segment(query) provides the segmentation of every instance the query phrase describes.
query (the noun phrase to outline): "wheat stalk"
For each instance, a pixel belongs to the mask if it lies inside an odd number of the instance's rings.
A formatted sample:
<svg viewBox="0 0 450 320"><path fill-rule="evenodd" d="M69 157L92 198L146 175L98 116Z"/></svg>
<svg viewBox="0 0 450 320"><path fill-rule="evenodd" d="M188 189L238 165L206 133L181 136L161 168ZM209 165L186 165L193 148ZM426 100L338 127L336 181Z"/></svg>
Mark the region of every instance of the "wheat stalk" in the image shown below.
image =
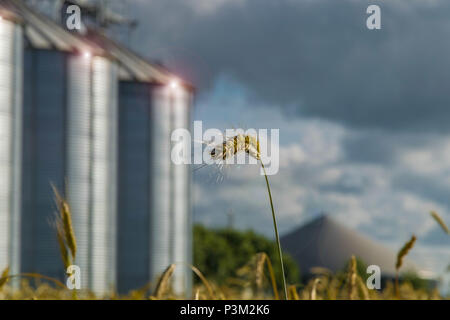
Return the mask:
<svg viewBox="0 0 450 320"><path fill-rule="evenodd" d="M279 296L277 287L276 282L275 276L272 265L270 259L266 253L262 252L263 253L258 253L256 257L256 278L255 282L259 289L260 287L261 289L264 276L264 265L267 265L271 281L271 283L275 299L279 301Z"/></svg>
<svg viewBox="0 0 450 320"><path fill-rule="evenodd" d="M9 267L6 267L3 271L0 277L0 291L4 285L8 282L9 276L8 278L9 274Z"/></svg>
<svg viewBox="0 0 450 320"><path fill-rule="evenodd" d="M57 240L59 245L61 257L63 261L64 266L66 270L72 264L65 244L64 239L64 230L60 221L59 221L55 223L57 238Z"/></svg>
<svg viewBox="0 0 450 320"><path fill-rule="evenodd" d="M69 205L65 199L61 196L56 187L52 183L52 188L55 196L55 200L58 210L60 217L60 222L62 222L63 233L65 241L71 253L72 261L74 261L76 256L77 249L76 240L75 234L73 228L71 213Z"/></svg>
<svg viewBox="0 0 450 320"><path fill-rule="evenodd" d="M449 229L442 218L435 212L433 211L431 211L430 214L441 227L445 233L450 234L450 230Z"/></svg>
<svg viewBox="0 0 450 320"><path fill-rule="evenodd" d="M290 299L293 300L300 300L300 298L297 291L296 286L297 285L290 285L288 289L288 291L290 295Z"/></svg>
<svg viewBox="0 0 450 320"><path fill-rule="evenodd" d="M316 300L316 296L317 286L320 282L321 281L320 278L316 278L313 283L312 289L311 290L310 299L312 300Z"/></svg>
<svg viewBox="0 0 450 320"><path fill-rule="evenodd" d="M366 285L363 280L360 276L357 276L357 283L359 288L363 295L364 300L370 300L369 292L368 291Z"/></svg>
<svg viewBox="0 0 450 320"><path fill-rule="evenodd" d="M255 281L256 285L258 288L262 288L264 276L264 267L265 263L266 255L265 253L258 253L256 256L256 262Z"/></svg>
<svg viewBox="0 0 450 320"><path fill-rule="evenodd" d="M397 255L397 259L395 269L396 267L396 283L395 281L396 293L398 299L400 297L399 292L399 285L398 280L399 274L399 270L403 264L403 260L404 258L409 252L413 247L416 240L416 236L412 235L411 239L407 242L404 245L399 251Z"/></svg>
<svg viewBox="0 0 450 320"><path fill-rule="evenodd" d="M270 185L264 164L261 159L260 148L260 143L256 137L249 135L237 134L236 136L229 138L222 143L211 150L210 155L215 161L224 161L240 152L244 152L251 156L260 162L264 174L272 215L278 255L280 262L282 274L283 288L285 299L288 299L287 287L280 240L278 230L275 212L273 202Z"/></svg>
<svg viewBox="0 0 450 320"><path fill-rule="evenodd" d="M416 236L414 235L413 235L410 240L406 243L404 245L400 250L397 255L396 269L399 270L403 264L403 260L404 258L409 252L413 247L416 240Z"/></svg>
<svg viewBox="0 0 450 320"><path fill-rule="evenodd" d="M348 278L348 282L349 288L348 286L349 294L349 299L352 300L354 299L355 288L357 275L356 272L357 264L356 259L354 255L352 255L349 266Z"/></svg>
<svg viewBox="0 0 450 320"><path fill-rule="evenodd" d="M245 152L256 159L260 161L260 146L259 142L256 137L249 135L238 134L234 136L227 139L222 143L216 146L210 151L210 155L213 160L218 161L224 161L231 158L240 152Z"/></svg>
<svg viewBox="0 0 450 320"><path fill-rule="evenodd" d="M199 269L194 266L190 265L189 266L194 273L198 276L206 288L211 299L215 300L216 299L212 287L208 281Z"/></svg>
<svg viewBox="0 0 450 320"><path fill-rule="evenodd" d="M161 298L168 290L170 282L170 279L175 269L175 264L170 264L166 269L161 276L155 289L154 294L153 296L157 298L157 299L161 299Z"/></svg>

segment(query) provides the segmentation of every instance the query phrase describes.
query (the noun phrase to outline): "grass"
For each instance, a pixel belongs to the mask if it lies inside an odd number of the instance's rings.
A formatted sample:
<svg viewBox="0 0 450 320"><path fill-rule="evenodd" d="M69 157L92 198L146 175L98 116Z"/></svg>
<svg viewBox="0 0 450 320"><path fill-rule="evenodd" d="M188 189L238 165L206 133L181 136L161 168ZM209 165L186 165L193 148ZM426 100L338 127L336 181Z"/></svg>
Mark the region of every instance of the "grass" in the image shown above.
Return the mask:
<svg viewBox="0 0 450 320"><path fill-rule="evenodd" d="M210 153L211 157L216 161L223 162L233 157L239 153L244 152L258 161L261 165L264 175L268 194L272 217L278 256L280 263L282 278L282 285L285 299L288 299L287 287L280 240L272 196L270 185L266 170L263 162L261 158L260 147L260 143L256 136L249 135L238 134L229 138L222 143L214 147Z"/></svg>
<svg viewBox="0 0 450 320"><path fill-rule="evenodd" d="M400 297L398 280L399 276L399 271L403 264L403 260L404 258L409 252L413 247L416 240L416 236L414 235L413 235L410 240L406 243L404 245L399 251L397 255L397 259L395 269L396 267L396 282L395 280L396 294L397 298L399 298Z"/></svg>
<svg viewBox="0 0 450 320"><path fill-rule="evenodd" d="M419 299L444 299L436 289L420 289L414 288L413 283L407 280L399 280L399 273L406 255L412 250L417 238L413 235L398 252L396 264L396 274L395 283L388 281L381 290L368 290L362 278L357 272L358 262L355 256L351 257L347 270L333 274L324 268L316 268L316 275L304 284L287 284L283 273L283 284L284 298L292 300L340 300ZM153 293L149 293L149 284L126 295L120 295L113 291L100 297L86 290L69 290L58 280L43 275L27 273L11 275L8 267L0 272L0 299L65 299L131 299L135 300L144 299L156 300L163 299L182 299L187 297L175 295L171 288L171 278L177 265L170 264L160 278ZM193 288L192 297L197 300L228 299L244 300L255 299L280 299L271 260L266 253L260 252L253 257L249 263L235 272L240 278L231 278L227 285L219 285L207 279L199 269L194 266L189 266L193 273L198 276L201 282ZM76 254L76 238L73 230L69 205L65 199L54 189L58 213L55 218L56 234L56 240L60 245L60 252L65 266L74 261ZM280 259L281 251L270 187L267 175L265 175L274 224ZM442 219L435 213L431 213L433 217L447 234L448 229ZM10 278L21 278L19 289L10 286ZM266 277L265 269L269 273Z"/></svg>
<svg viewBox="0 0 450 320"><path fill-rule="evenodd" d="M310 280L303 285L289 285L288 298L292 300L374 300L397 299L395 284L387 281L382 290L368 290L360 277L353 271L357 268L352 264L349 270L333 274L328 272L320 274ZM243 282L239 284L229 285L218 285L202 276L204 281L193 288L192 297L198 300L225 300L232 299L241 300L264 299L277 299L276 292L272 287L273 283L270 274L267 278L262 271L263 265L269 266L270 259L261 252L248 264L254 266L253 273L255 274L254 283ZM31 299L36 300L61 299L65 300L74 299L72 291L53 284L48 278L43 282L36 278L33 283L28 279L23 279L20 290L15 290L7 284L0 288L0 299ZM170 281L176 266L172 263L162 275L154 292L148 294L148 286L132 291L126 295L118 295L115 291L99 298L89 291L79 291L78 299L122 299L143 300L180 299L185 297L176 296L171 289ZM398 289L401 299L444 299L436 289L415 289L410 281L400 281ZM354 278L355 282L348 280Z"/></svg>

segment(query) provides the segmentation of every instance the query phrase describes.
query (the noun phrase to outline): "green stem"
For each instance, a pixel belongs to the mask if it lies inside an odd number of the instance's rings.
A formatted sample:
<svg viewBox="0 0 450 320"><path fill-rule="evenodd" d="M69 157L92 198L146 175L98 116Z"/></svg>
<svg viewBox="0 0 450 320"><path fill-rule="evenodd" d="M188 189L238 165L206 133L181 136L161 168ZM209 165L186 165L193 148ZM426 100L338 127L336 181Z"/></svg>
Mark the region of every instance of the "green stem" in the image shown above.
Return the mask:
<svg viewBox="0 0 450 320"><path fill-rule="evenodd" d="M270 186L267 174L263 162L260 160L261 165L264 173L266 184L268 192L270 203L271 208L274 227L275 234L277 245L278 254L281 266L283 282L283 287L285 296L285 300L288 300L286 281L285 275L284 266L282 255L280 240L279 236L278 231L275 213L273 203Z"/></svg>

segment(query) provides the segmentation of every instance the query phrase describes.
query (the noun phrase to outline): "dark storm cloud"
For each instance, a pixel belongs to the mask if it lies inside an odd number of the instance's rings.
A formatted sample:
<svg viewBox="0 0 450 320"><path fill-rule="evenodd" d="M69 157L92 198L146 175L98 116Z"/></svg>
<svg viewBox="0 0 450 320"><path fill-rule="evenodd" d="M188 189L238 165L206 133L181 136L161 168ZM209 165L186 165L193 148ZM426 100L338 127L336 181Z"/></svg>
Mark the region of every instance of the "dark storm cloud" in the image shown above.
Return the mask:
<svg viewBox="0 0 450 320"><path fill-rule="evenodd" d="M230 73L253 91L258 98L277 105L284 105L289 112L326 118L359 127L375 127L393 129L428 130L447 130L450 117L450 71L450 3L442 1L351 1L319 0L315 1L267 0L228 1L211 13L200 13L194 8L205 1L153 0L139 5L141 26L135 39L150 38L148 43L134 41L146 55L160 56L187 77L193 79L200 89L207 88L220 72ZM382 11L382 30L369 31L365 25L367 4L379 4Z"/></svg>
<svg viewBox="0 0 450 320"><path fill-rule="evenodd" d="M423 148L428 145L436 143L439 139L440 135L435 133L411 132L404 133L400 132L386 132L382 130L360 130L351 134L347 135L343 142L345 157L344 162L355 162L388 165L393 165L397 159L404 151L405 147L412 148Z"/></svg>

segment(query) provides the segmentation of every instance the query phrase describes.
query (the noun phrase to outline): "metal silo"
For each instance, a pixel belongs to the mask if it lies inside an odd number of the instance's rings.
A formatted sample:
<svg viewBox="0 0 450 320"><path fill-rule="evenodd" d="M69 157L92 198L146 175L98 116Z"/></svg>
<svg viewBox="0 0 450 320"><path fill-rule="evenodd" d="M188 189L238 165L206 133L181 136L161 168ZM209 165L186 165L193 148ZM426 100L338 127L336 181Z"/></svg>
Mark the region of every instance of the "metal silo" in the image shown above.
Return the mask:
<svg viewBox="0 0 450 320"><path fill-rule="evenodd" d="M118 135L118 68L116 63L102 57L95 57L92 64L93 84L93 102L92 109L93 113L92 126L93 137L92 152L92 192L93 200L92 209L93 215L92 224L93 228L92 233L92 287L94 291L103 292L116 288L116 261L117 193L118 155L117 151Z"/></svg>
<svg viewBox="0 0 450 320"><path fill-rule="evenodd" d="M171 160L171 132L177 128L189 128L192 102L192 88L179 80L160 66L152 64L125 48L97 33L93 33L89 36L120 62L119 81L119 139L118 244L118 290L123 293L151 282L154 286L163 271L172 263L178 263L173 277L175 292L190 294L192 274L187 265L191 263L191 231L190 171L187 165L174 165ZM173 86L175 80L177 85Z"/></svg>
<svg viewBox="0 0 450 320"><path fill-rule="evenodd" d="M118 287L121 292L126 292L134 288L141 287L150 282L154 285L161 274L172 263L177 263L173 278L173 288L177 294L190 294L192 276L188 266L192 263L191 250L191 231L190 170L189 165L174 165L171 160L172 141L171 134L177 128L189 128L192 99L192 91L181 87L173 88L169 85L155 84L133 81L121 81L119 93L119 185L118 236Z"/></svg>
<svg viewBox="0 0 450 320"><path fill-rule="evenodd" d="M159 65L150 63L95 30L83 35L69 33L54 22L26 6L19 0L1 0L0 15L14 18L0 20L0 268L10 264L13 273L34 272L63 279L64 273L54 229L50 223L54 216L55 207L50 183L55 184L66 196L70 204L78 247L75 263L81 268L82 288L104 293L118 284L121 292L140 287L149 282L155 283L159 275L170 263L178 263L173 279L176 293L190 293L192 274L185 265L191 263L190 171L186 165L174 165L171 161L171 132L178 127L189 128L192 99L192 87L180 81L175 89L170 84L175 77Z"/></svg>
<svg viewBox="0 0 450 320"><path fill-rule="evenodd" d="M163 86L153 91L151 119L152 128L151 133L152 143L150 146L151 160L150 164L151 168L151 174L153 181L153 187L150 191L152 200L150 214L150 279L154 279L164 271L170 264L174 262L173 257L172 242L174 237L172 230L174 208L173 197L173 173L172 164L170 156L171 146L172 113L173 103L168 86Z"/></svg>
<svg viewBox="0 0 450 320"><path fill-rule="evenodd" d="M121 82L119 92L119 159L118 226L118 288L121 293L144 286L150 280L149 265L150 261L149 257L150 247L149 235L150 221L150 206L151 202L150 195L151 180L150 171L150 151L149 146L151 141L149 113L151 109L151 86L145 83L131 82Z"/></svg>
<svg viewBox="0 0 450 320"><path fill-rule="evenodd" d="M116 199L117 119L117 66L106 58L97 56L83 55L70 55L68 66L68 118L67 151L67 165L68 197L72 212L75 232L77 236L78 250L76 264L81 268L83 287L91 288L96 292L104 292L114 287L115 271L114 255L115 239Z"/></svg>
<svg viewBox="0 0 450 320"><path fill-rule="evenodd" d="M55 184L67 197L71 208L78 249L75 262L81 269L82 288L103 293L114 287L116 278L116 251L117 155L117 101L118 93L117 62L92 42L80 36L71 34L46 17L37 13L18 0L3 0L0 4L1 9L15 17L20 24L5 23L6 27L0 31L3 37L0 46L0 99L5 102L0 107L0 128L7 134L0 136L0 176L0 204L5 210L0 210L0 218L6 222L0 224L7 231L0 234L0 264L10 264L16 268L15 272L34 272L63 279L64 273L54 228L50 224L54 217L55 207L50 183ZM20 64L24 56L24 68L11 66ZM20 46L23 43L27 44L22 53ZM22 124L23 147L20 146ZM22 75L24 76L22 89L20 84ZM23 173L19 181L19 167ZM23 116L21 100L23 96Z"/></svg>
<svg viewBox="0 0 450 320"><path fill-rule="evenodd" d="M190 185L191 181L189 164L182 164L174 165L171 161L171 171L170 175L171 187L171 201L173 204L171 216L171 227L170 251L172 256L172 261L188 264L192 264L191 249L191 218ZM190 116L192 101L192 95L190 91L177 85L169 88L168 98L171 112L171 131L181 128L186 129L190 129ZM180 293L186 292L190 289L192 276L186 275L187 266L182 264L180 268L174 270L174 288L175 292Z"/></svg>
<svg viewBox="0 0 450 320"><path fill-rule="evenodd" d="M66 88L66 53L54 50L39 50L27 46L24 55L24 75L23 124L23 153L21 241L21 272L37 272L53 277L61 278L64 274L64 269L60 256L53 226L51 224L55 209L52 190L49 183L52 183L62 191L65 177L65 165L64 161L65 145L66 110L65 106Z"/></svg>
<svg viewBox="0 0 450 320"><path fill-rule="evenodd" d="M22 30L20 25L16 24L13 17L7 17L4 12L0 11L1 16L0 21L0 271L9 266L12 272L19 272L20 224L20 201L21 153L22 79L23 65Z"/></svg>
<svg viewBox="0 0 450 320"><path fill-rule="evenodd" d="M150 278L155 279L172 263L178 263L174 273L174 292L181 294L189 291L191 279L188 266L191 262L190 244L191 240L190 193L190 173L188 165L175 165L171 160L171 151L173 146L171 135L174 130L181 128L189 129L191 106L191 92L174 82L173 85L160 86L153 91L152 121L151 170L154 186L151 190L152 196L151 217L150 221L151 251Z"/></svg>

